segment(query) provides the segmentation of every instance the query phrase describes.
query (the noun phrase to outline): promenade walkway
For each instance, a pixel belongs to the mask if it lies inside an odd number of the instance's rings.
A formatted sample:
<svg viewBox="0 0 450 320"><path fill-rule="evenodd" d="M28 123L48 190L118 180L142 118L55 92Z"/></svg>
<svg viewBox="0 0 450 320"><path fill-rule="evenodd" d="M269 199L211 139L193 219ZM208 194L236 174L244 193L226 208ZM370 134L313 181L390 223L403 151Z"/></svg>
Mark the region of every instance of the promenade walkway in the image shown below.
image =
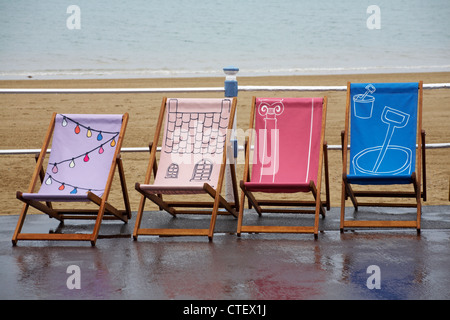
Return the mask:
<svg viewBox="0 0 450 320"><path fill-rule="evenodd" d="M137 299L240 300L359 299L450 299L450 206L423 206L422 231L419 237L415 230L347 231L342 235L339 231L339 208L332 208L325 219L321 221L318 241L312 235L268 234L248 234L237 237L235 233L236 220L227 216L219 217L213 242L209 242L207 237L162 238L154 237L140 237L134 242L132 237L134 218L126 225L114 222L104 224L100 233L106 237L97 241L96 247L91 247L90 242L35 242L21 241L14 248L10 240L19 216L0 216L0 299L80 299L84 300L103 299ZM28 230L49 232L49 217L42 215L32 215L27 218ZM409 214L396 208L394 212L374 211L379 209L364 208L358 215ZM181 217L173 220L169 215L160 215L155 223L187 224L188 219ZM80 230L92 226L68 221L65 227ZM146 224L153 215L146 214L142 224ZM68 289L79 280L80 289ZM79 267L78 271L73 273L71 266ZM107 236L120 233L120 238ZM55 220L52 231L59 226Z"/></svg>

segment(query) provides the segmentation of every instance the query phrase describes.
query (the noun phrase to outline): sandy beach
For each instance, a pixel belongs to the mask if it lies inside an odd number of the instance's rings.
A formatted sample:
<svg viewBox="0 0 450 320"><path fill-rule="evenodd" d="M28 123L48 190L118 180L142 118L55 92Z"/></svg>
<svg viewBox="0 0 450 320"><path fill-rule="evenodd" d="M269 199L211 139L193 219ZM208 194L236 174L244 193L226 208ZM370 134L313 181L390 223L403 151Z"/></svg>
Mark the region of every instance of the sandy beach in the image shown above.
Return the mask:
<svg viewBox="0 0 450 320"><path fill-rule="evenodd" d="M123 147L146 147L152 140L163 93L140 93L136 94L2 94L0 104L0 149L40 149L52 112L65 113L121 113L128 112L130 116ZM238 77L239 85L304 86L344 86L348 82L414 82L422 80L425 84L450 82L450 73L410 73L406 74L372 74L350 75L246 77ZM147 88L192 87L223 87L224 77L209 78L82 80L38 80L0 81L0 88ZM335 92L240 92L238 98L237 126L245 131L248 127L251 96L294 97L328 96L328 105L326 139L329 145L340 145L340 133L344 128L345 103L346 97L345 91ZM0 183L0 199L3 205L0 214L19 214L23 204L14 196L18 190L27 191L35 163L34 155L0 155L1 178ZM450 89L437 89L424 91L423 110L423 128L426 132L426 144L450 143ZM427 149L427 183L428 201L423 205L448 205L450 168L449 161L450 149ZM132 211L137 211L140 196L134 189L135 182L143 182L147 166L149 154L145 152L135 153L126 152L122 154ZM329 157L331 204L334 208L340 206L342 163L340 150L330 150ZM173 97L222 97L223 93L184 93L167 95ZM110 198L111 203L121 206L119 183L115 183ZM243 164L237 166L237 179L242 180Z"/></svg>

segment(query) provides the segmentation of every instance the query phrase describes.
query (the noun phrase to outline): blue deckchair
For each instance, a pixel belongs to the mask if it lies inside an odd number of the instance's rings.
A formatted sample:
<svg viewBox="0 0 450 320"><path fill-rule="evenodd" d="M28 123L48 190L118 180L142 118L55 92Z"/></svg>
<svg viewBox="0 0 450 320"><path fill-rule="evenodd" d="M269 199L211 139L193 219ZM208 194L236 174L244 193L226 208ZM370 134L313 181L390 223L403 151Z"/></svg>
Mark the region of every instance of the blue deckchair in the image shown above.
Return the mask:
<svg viewBox="0 0 450 320"><path fill-rule="evenodd" d="M418 83L396 83L348 84L345 129L342 133L343 167L343 174L341 208L341 233L347 227L355 228L362 227L391 228L389 227L416 228L420 233L421 198L426 202L425 173L425 133L422 129L422 82ZM356 211L359 206L376 206L417 207L417 218L413 221L371 220L367 221L345 220L345 201L349 196ZM414 187L414 191L354 191L351 185L404 185L411 183ZM357 197L377 197L414 198L416 203L387 203L383 201L364 203L357 201ZM350 158L346 157L350 146ZM421 185L421 179L423 179L423 192ZM419 157L416 158L416 146Z"/></svg>

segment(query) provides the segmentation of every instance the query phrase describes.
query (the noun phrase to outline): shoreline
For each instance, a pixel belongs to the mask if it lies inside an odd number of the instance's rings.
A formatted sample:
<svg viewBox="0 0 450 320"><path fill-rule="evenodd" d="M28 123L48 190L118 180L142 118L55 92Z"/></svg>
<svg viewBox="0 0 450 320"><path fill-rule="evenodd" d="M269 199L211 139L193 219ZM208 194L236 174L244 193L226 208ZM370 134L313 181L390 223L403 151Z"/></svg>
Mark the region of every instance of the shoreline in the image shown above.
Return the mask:
<svg viewBox="0 0 450 320"><path fill-rule="evenodd" d="M418 81L423 80L425 84L427 82L422 78L433 79L437 79L436 83L450 83L450 71L420 72L360 73L324 74L288 75L244 75L241 70L236 76L239 83L242 81L247 85L251 85L253 81L260 85L264 80L271 83L275 81L281 83L280 85L289 85L284 83L292 82L297 83L301 81L303 83L310 81L315 83L311 85L320 85L318 81L324 81L326 86L332 80L334 85L346 85L347 81L354 82L359 81L376 82L368 80L374 80L381 81L384 77L396 82L405 81ZM158 83L168 84L173 83L173 85L166 85L158 87L176 87L175 83L220 83L223 87L223 83L226 74L214 76L196 76L164 77L126 77L108 78L96 77L81 79L82 78L54 79L39 79L35 78L21 79L0 79L0 88L15 88L18 84L20 89L25 84L32 84L32 87L39 83L43 84L44 89L49 86L56 88L55 84L63 84L62 88L68 88L68 85L75 84L77 88L83 82L89 85L95 84L112 88L111 84L120 84L124 87L128 88L134 85L140 85L147 84L153 87ZM349 79L342 83L342 79Z"/></svg>
<svg viewBox="0 0 450 320"><path fill-rule="evenodd" d="M153 136L161 101L163 96L192 97L223 97L223 92L190 92L173 94L155 93L47 94L3 94L0 104L0 116L2 123L0 130L0 149L40 149L52 113L129 113L130 117L125 136L123 148L147 147ZM0 80L0 88L173 88L224 87L225 74L220 77L113 79L47 80L28 79L24 80ZM450 83L450 72L434 72L429 73L354 74L346 75L266 76L237 76L238 84L244 86L345 86L348 82L414 82L422 80L426 83ZM241 91L238 95L237 127L244 130L248 129L250 104L252 96L297 97L328 96L328 105L326 139L329 145L341 145L340 133L344 128L344 120L346 97L346 91L299 92L295 91ZM0 155L0 168L2 168L2 178L0 184L0 198L4 204L0 215L19 214L23 204L14 197L17 190L24 191L28 189L35 162L34 155ZM450 98L450 90L446 89L424 90L423 127L427 132L426 143L450 143L450 110L448 102ZM428 201L422 205L448 205L450 167L447 162L450 157L450 148L427 150L427 179ZM134 182L142 182L148 162L148 152L128 152L122 154L131 207L133 211L137 210L140 197L133 188ZM342 168L341 151L329 151L331 203L333 207L340 206L341 178ZM120 190L115 183L110 198L113 205L116 201L121 208ZM243 165L238 165L237 172L238 181L242 179Z"/></svg>
<svg viewBox="0 0 450 320"><path fill-rule="evenodd" d="M193 70L168 70L163 69L159 70L147 69L76 69L56 70L48 69L31 71L21 70L0 72L0 81L29 80L29 79L42 80L85 80L100 79L104 80L125 79L159 79L219 77L223 76L223 70L219 69ZM356 74L384 74L407 73L431 73L450 72L450 65L417 65L415 66L391 66L387 67L383 66L361 67L315 67L268 69L247 69L239 70L244 77L299 76L324 76L335 75L340 76Z"/></svg>

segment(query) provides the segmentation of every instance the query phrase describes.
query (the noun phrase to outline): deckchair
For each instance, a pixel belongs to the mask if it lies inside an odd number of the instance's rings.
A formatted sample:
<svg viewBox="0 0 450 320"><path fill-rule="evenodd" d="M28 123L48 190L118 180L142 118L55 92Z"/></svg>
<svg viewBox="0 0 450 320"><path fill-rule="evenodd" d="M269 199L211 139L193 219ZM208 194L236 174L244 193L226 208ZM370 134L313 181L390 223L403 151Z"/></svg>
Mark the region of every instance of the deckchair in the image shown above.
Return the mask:
<svg viewBox="0 0 450 320"><path fill-rule="evenodd" d="M340 227L342 233L347 228L416 228L420 234L421 208L421 200L426 201L425 142L425 132L422 128L422 107L423 83L391 83L355 84L347 83L347 98L345 120L345 129L342 133L343 171L341 202L341 218ZM359 206L402 207L413 207L417 209L416 217L413 221L398 217L380 220L345 219L345 201L350 197L356 212ZM379 200L376 202L363 202L356 200L360 197L371 197ZM406 188L394 185L412 185L413 191L399 191ZM360 185L359 190L354 190L354 185ZM405 201L412 197L415 201ZM348 160L348 151L350 147L350 157ZM401 198L394 202L392 198Z"/></svg>
<svg viewBox="0 0 450 320"><path fill-rule="evenodd" d="M18 240L48 240L89 241L94 246L99 235L99 231L102 220L120 220L126 223L131 217L131 213L122 162L120 156L120 151L128 119L128 114L118 115L68 114L58 114L54 113L47 131L42 148L38 157L29 188L25 193L18 191L16 197L24 203L12 241L15 246ZM21 233L29 207L33 207L62 223L69 219L95 219L95 223L92 233L37 233ZM107 202L117 166L119 174L125 209L120 211ZM68 206L82 206L80 202L93 203L99 208L89 209L86 205L82 208L68 209L67 204L62 208L55 208L53 204L61 207L63 202L73 204ZM52 143L46 171L43 170L48 147ZM41 183L39 190L35 192L39 178Z"/></svg>
<svg viewBox="0 0 450 320"><path fill-rule="evenodd" d="M239 237L243 233L313 233L316 239L318 235L319 215L325 216L325 211L330 209L327 146L324 140L327 104L327 98L259 98L253 97L250 118L250 133L246 140L246 146L244 176L239 185L242 190L237 233ZM283 226L249 225L244 223L244 203L247 196L250 210L253 206L260 217L264 212L281 213L313 213L315 217L313 226ZM315 201L307 201L296 198L296 200L266 199L260 199L264 195L260 195L258 200L256 193L266 193L265 197L281 197L277 194L298 193L312 193ZM325 166L326 200L321 202L322 170ZM252 135L255 135L253 162L250 164L250 155ZM275 206L284 208L269 208ZM315 208L304 209L311 206Z"/></svg>
<svg viewBox="0 0 450 320"><path fill-rule="evenodd" d="M217 214L230 214L237 218L238 198L234 164L226 160L229 143L229 133L233 123L236 105L236 99L176 98L168 98L164 97L162 103L150 154L150 158L144 182L135 184L135 189L142 194L135 225L133 237L136 241L139 235L180 236L207 236L212 242ZM186 228L163 225L163 228L140 228L146 199L152 200L161 210L154 213L154 217L162 212L167 212L175 217L180 214L211 214L209 228ZM230 165L230 170L234 196L234 203L225 199L221 194L226 165ZM164 130L158 166L156 164L156 153L161 131ZM179 195L180 201L170 201L163 199L164 195L174 195ZM213 202L200 200L202 194L213 197ZM193 197L197 197L198 201L191 201ZM152 173L155 179L151 184ZM223 207L226 211L218 210Z"/></svg>

